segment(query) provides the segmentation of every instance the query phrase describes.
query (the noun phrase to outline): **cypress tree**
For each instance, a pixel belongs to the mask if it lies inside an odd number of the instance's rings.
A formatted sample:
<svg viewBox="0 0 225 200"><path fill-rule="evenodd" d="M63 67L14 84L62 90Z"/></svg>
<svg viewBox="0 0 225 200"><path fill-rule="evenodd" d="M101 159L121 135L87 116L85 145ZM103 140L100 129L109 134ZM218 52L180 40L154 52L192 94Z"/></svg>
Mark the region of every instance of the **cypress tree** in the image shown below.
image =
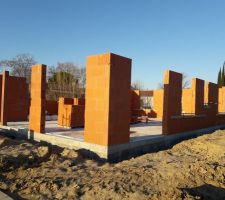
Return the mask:
<svg viewBox="0 0 225 200"><path fill-rule="evenodd" d="M225 63L224 63L221 76L221 86L225 86Z"/></svg>
<svg viewBox="0 0 225 200"><path fill-rule="evenodd" d="M221 69L221 67L218 74L218 76L217 83L220 88L222 85L222 81L221 77L222 79Z"/></svg>

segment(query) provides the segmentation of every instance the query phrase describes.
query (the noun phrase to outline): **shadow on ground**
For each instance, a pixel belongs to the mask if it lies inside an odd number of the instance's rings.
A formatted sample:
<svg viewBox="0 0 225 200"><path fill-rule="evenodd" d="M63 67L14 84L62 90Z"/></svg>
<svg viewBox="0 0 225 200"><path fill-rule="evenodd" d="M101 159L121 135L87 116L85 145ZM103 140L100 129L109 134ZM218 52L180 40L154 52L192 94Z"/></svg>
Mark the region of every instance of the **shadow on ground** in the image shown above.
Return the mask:
<svg viewBox="0 0 225 200"><path fill-rule="evenodd" d="M209 184L205 184L203 185L198 187L190 188L183 188L182 190L190 195L194 197L197 197L201 199L208 200L224 200L225 198L225 189L223 188L217 187Z"/></svg>

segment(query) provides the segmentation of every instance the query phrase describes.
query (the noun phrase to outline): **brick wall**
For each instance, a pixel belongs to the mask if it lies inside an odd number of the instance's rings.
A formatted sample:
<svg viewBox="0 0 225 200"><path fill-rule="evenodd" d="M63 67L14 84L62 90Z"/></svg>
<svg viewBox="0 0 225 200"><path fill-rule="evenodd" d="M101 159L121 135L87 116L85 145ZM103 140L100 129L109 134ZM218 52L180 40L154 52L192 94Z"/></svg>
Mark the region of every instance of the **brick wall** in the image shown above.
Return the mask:
<svg viewBox="0 0 225 200"><path fill-rule="evenodd" d="M181 111L182 82L182 74L176 72L170 71L166 71L164 78L164 101L163 124L163 134L170 134L188 131L204 128L221 124L225 124L225 115L218 115L218 88L217 84L211 83L206 82L204 87L204 81L196 78L192 79L192 87L186 95L186 99L190 104L189 110L194 114L185 116L181 115ZM184 98L182 101L186 101ZM204 105L205 102L208 105Z"/></svg>
<svg viewBox="0 0 225 200"><path fill-rule="evenodd" d="M182 92L182 113L192 113L192 107L191 103L192 97L192 90L190 89L183 89Z"/></svg>
<svg viewBox="0 0 225 200"><path fill-rule="evenodd" d="M8 104L10 105L8 108L8 112L7 121L25 121L28 119L29 105L29 99L28 86L26 82L26 79L21 77L17 77L9 76L9 84L8 93L9 93L8 100Z"/></svg>
<svg viewBox="0 0 225 200"><path fill-rule="evenodd" d="M149 97L153 96L153 92L155 91L152 90L139 90L140 97L141 96L149 96Z"/></svg>
<svg viewBox="0 0 225 200"><path fill-rule="evenodd" d="M163 95L164 91L161 89L157 90L154 90L153 93L153 110L152 117L154 114L154 117L161 118L162 118L163 114Z"/></svg>
<svg viewBox="0 0 225 200"><path fill-rule="evenodd" d="M58 102L56 101L50 100L46 100L46 111L48 115L58 115Z"/></svg>
<svg viewBox="0 0 225 200"><path fill-rule="evenodd" d="M26 82L26 79L21 77L9 76L9 72L4 72L3 75L0 75L0 102L1 122L4 126L5 124L6 126L7 122L14 121L26 121L28 116L29 108L29 101L28 86Z"/></svg>
<svg viewBox="0 0 225 200"><path fill-rule="evenodd" d="M74 98L73 101L73 105L83 105L84 107L85 103L85 98Z"/></svg>
<svg viewBox="0 0 225 200"><path fill-rule="evenodd" d="M71 99L73 98L65 98L61 97L59 98L58 113L58 125L60 126L69 128L82 127L84 126L84 114L85 106L83 105L84 103L84 99L82 98L78 99L78 98Z"/></svg>

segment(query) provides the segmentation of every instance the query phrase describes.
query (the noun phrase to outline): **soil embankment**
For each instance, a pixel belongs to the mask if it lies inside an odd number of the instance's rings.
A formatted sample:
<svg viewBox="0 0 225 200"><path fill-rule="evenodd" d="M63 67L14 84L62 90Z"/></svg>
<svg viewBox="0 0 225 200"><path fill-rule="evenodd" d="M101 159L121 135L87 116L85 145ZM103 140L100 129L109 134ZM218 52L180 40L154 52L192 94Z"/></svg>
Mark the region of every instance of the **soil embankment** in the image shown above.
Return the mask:
<svg viewBox="0 0 225 200"><path fill-rule="evenodd" d="M171 149L145 155L115 164L101 163L85 158L77 151L46 146L42 144L32 144L25 141L18 141L0 136L0 190L9 194L14 194L15 199L41 199L45 200L50 199L133 199L213 199L225 199L225 131L216 131L216 132L193 139L182 142L176 145Z"/></svg>

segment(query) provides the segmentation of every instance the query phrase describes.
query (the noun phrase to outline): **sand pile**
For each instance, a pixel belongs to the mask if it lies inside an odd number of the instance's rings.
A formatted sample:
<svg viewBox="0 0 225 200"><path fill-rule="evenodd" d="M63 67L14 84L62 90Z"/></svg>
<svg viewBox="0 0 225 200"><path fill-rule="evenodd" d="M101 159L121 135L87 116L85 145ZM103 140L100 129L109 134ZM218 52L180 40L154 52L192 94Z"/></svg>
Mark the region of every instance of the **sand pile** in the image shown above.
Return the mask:
<svg viewBox="0 0 225 200"><path fill-rule="evenodd" d="M33 144L23 141L17 141L1 137L0 140L0 189L9 194L13 194L17 199L21 198L26 199L94 199L225 199L225 131L217 131L217 132L194 139L182 142L176 145L171 149L156 153L148 154L126 161L115 164L101 163L85 158L78 152L73 150L56 148L42 144Z"/></svg>

